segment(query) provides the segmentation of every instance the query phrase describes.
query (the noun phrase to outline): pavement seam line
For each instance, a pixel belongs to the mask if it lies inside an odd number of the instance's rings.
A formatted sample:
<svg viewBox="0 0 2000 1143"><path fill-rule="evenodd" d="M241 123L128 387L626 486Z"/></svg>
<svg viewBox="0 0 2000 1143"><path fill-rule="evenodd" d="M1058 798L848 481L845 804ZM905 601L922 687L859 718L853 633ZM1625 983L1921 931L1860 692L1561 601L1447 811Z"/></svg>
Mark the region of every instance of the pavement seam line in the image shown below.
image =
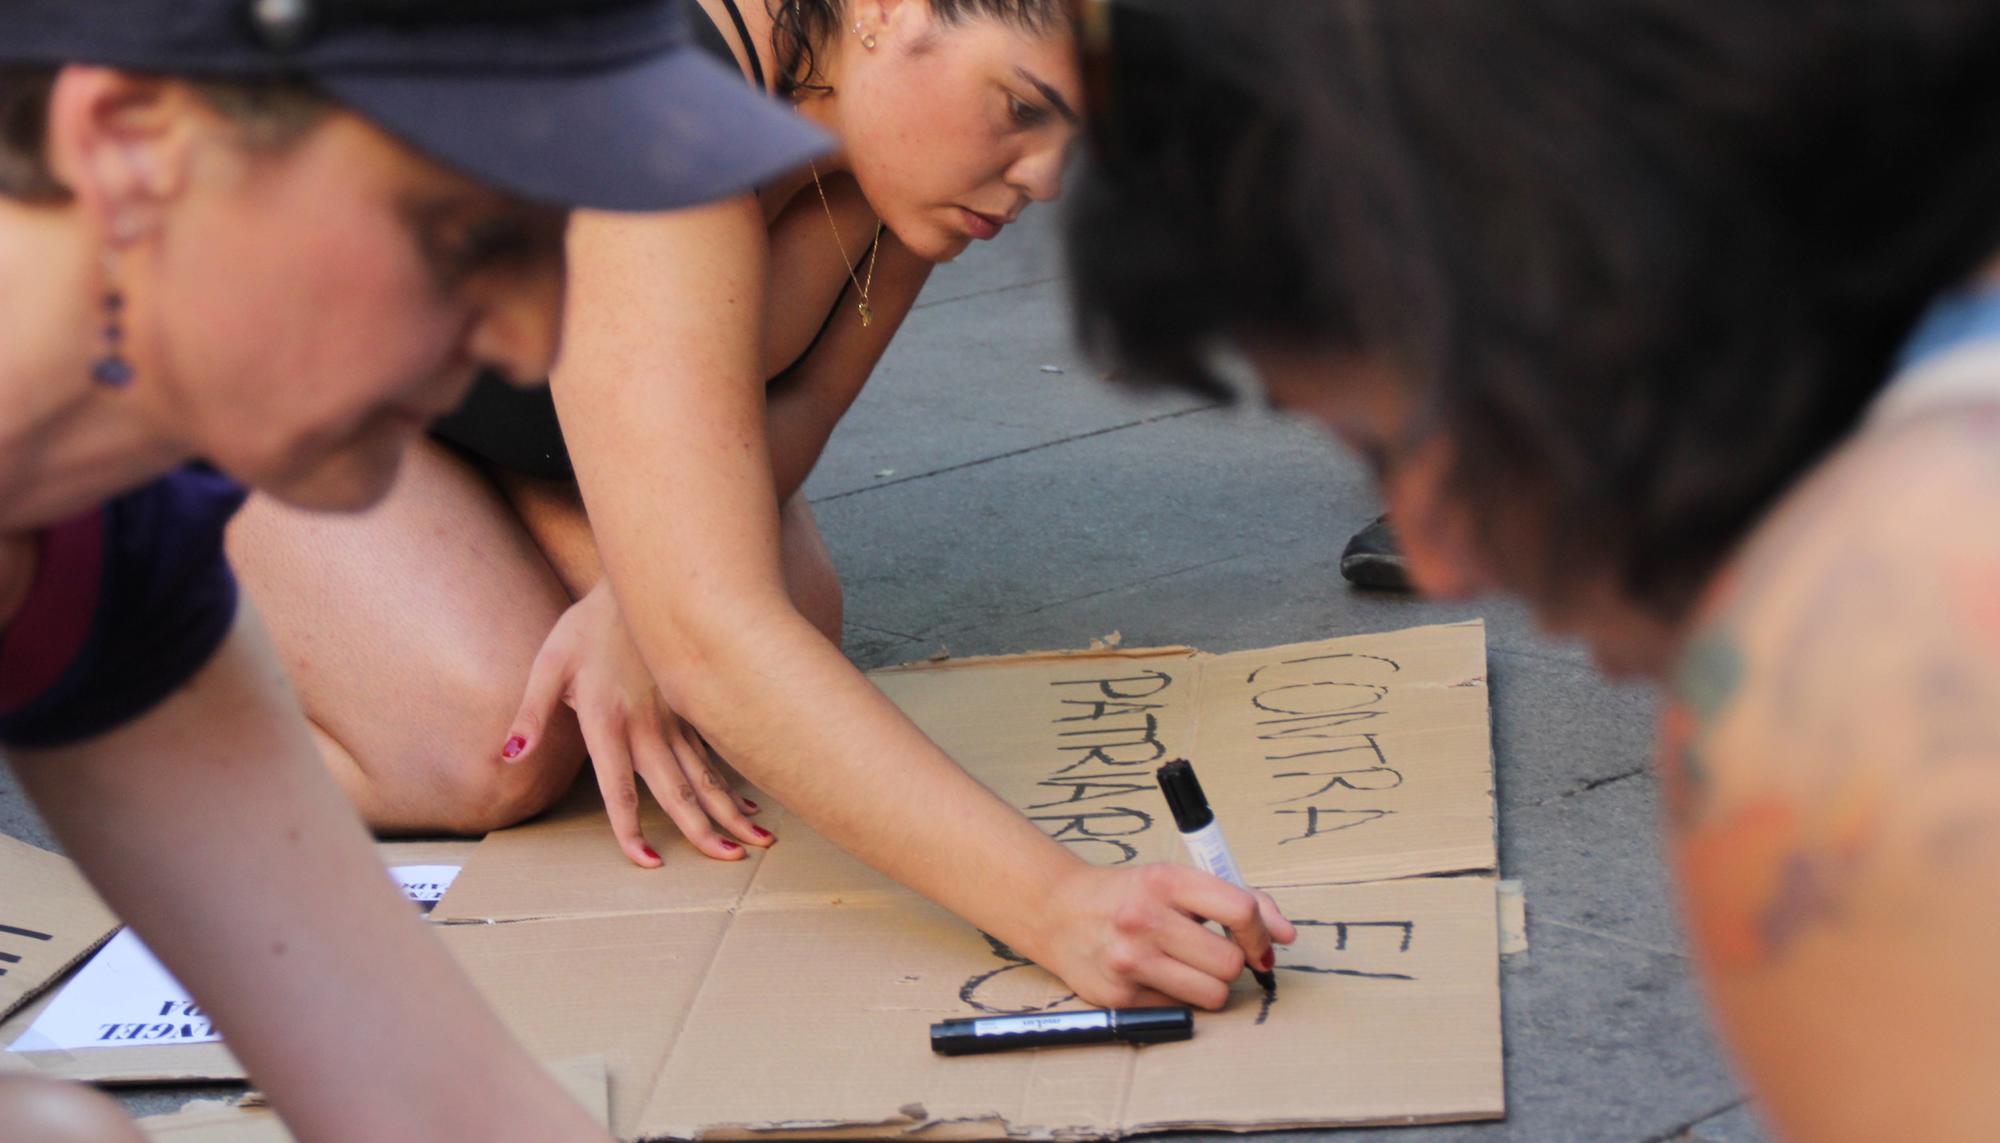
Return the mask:
<svg viewBox="0 0 2000 1143"><path fill-rule="evenodd" d="M1106 587L1025 610L973 621L961 627L944 627L928 629L923 635L911 637L917 639L944 638L972 633L995 624L1016 620L1072 604L1242 559L1254 553L1240 552L1218 557L1147 576L1139 579Z"/></svg>
<svg viewBox="0 0 2000 1143"><path fill-rule="evenodd" d="M1215 411L1224 407L1218 404L1209 404L1162 414L1033 445L928 471L881 481L863 488L852 489L810 501L814 505L824 504L918 480L968 469L1076 442L1195 414Z"/></svg>
<svg viewBox="0 0 2000 1143"><path fill-rule="evenodd" d="M1575 933L1616 943L1656 955L1672 957L1684 961L1690 960L1686 952L1654 946L1646 942L1582 925L1546 916L1538 916L1535 923L1552 925Z"/></svg>
<svg viewBox="0 0 2000 1143"><path fill-rule="evenodd" d="M846 619L846 625L875 634L891 637L907 641L920 641L920 636L892 630L878 626Z"/></svg>
<svg viewBox="0 0 2000 1143"><path fill-rule="evenodd" d="M1041 286L1062 280L1064 275L1055 274L1032 281L986 288L964 294L927 301L920 301L912 306L912 312L925 309L944 306L966 301L989 297L1001 293Z"/></svg>
<svg viewBox="0 0 2000 1143"><path fill-rule="evenodd" d="M1571 658L1558 654L1523 650L1494 644L1489 646L1489 654L1555 666L1562 666L1589 672L1591 668L1588 662Z"/></svg>

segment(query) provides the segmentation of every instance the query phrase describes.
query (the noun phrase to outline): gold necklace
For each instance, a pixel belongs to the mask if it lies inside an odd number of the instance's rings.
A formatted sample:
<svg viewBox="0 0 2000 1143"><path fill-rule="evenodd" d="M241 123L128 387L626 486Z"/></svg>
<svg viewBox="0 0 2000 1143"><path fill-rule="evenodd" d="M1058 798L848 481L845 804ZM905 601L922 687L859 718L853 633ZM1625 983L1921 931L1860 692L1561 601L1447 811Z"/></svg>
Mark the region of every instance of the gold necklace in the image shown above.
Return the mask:
<svg viewBox="0 0 2000 1143"><path fill-rule="evenodd" d="M832 232L851 280L859 295L858 311L864 328L872 324L872 309L869 303L869 298L876 261L879 255L880 238L883 224L878 220L876 235L871 247L866 284L859 277L851 260L847 255L816 168L816 164L809 159L809 166Z"/></svg>

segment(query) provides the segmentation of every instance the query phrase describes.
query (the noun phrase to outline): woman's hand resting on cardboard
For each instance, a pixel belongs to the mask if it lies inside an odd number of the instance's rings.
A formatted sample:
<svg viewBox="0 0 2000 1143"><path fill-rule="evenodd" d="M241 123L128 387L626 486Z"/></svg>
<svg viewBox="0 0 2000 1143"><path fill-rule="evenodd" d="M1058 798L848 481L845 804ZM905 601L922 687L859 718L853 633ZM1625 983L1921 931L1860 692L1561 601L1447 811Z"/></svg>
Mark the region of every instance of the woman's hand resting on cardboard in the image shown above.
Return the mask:
<svg viewBox="0 0 2000 1143"><path fill-rule="evenodd" d="M638 866L653 868L663 863L641 832L637 780L643 779L649 791L698 851L721 860L741 859L744 845L769 847L775 835L748 820L759 805L736 794L720 776L699 733L666 706L628 632L608 583L602 582L569 608L548 635L531 668L520 710L513 721L503 759L529 754L560 702L575 711L619 848Z"/></svg>

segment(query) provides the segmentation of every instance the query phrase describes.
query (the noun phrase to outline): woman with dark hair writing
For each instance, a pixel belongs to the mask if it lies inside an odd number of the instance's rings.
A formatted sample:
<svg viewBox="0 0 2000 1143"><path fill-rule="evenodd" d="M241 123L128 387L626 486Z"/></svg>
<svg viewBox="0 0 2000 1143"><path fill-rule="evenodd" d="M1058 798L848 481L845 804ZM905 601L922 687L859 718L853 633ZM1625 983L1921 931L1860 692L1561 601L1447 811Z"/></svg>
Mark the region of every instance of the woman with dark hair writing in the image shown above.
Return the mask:
<svg viewBox="0 0 2000 1143"><path fill-rule="evenodd" d="M489 384L422 449L383 512L363 520L326 520L254 504L233 533L232 549L270 612L331 770L377 828L486 831L537 813L570 784L588 751L619 848L642 868L662 865L638 823L642 784L702 854L729 861L775 840L715 772L708 747L839 845L1052 969L1089 1001L1118 1004L1161 994L1216 1007L1245 963L1270 962L1270 927L1292 933L1269 901L1182 867L1106 869L1089 866L959 769L841 655L841 590L799 487L909 310L932 265L996 235L1031 203L1054 198L1080 121L1073 39L1061 0L703 0L710 48L835 136L830 158L715 207L650 218L580 218L572 234L573 314L550 395L514 400ZM1239 945L1195 922L1194 914L1230 923Z"/></svg>
<svg viewBox="0 0 2000 1143"><path fill-rule="evenodd" d="M1397 0L1228 6L1157 0L1094 6L1090 67L1101 127L1096 172L1079 191L1070 242L1086 334L1146 375L1210 386L1218 348L1247 355L1273 401L1321 423L1375 468L1419 590L1449 598L1498 589L1526 598L1549 630L1585 641L1608 670L1654 678L1667 698L1659 763L1683 908L1716 1017L1763 1107L1787 1140L2000 1139L2000 980L1991 969L2000 937L2000 146L2000 11L1953 0L1864 0L1809 6L1742 0Z"/></svg>

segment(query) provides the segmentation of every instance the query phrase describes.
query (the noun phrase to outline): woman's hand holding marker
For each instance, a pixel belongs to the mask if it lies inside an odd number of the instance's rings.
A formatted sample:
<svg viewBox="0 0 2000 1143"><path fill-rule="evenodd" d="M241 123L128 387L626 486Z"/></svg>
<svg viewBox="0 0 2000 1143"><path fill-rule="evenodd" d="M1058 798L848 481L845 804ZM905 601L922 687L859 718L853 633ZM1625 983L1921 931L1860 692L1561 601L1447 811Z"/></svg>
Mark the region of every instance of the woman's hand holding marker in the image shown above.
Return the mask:
<svg viewBox="0 0 2000 1143"><path fill-rule="evenodd" d="M1062 978L1085 1002L1110 1008L1178 1001L1213 1010L1224 1006L1231 983L1248 967L1268 971L1275 962L1273 943L1291 944L1297 932L1266 893L1240 888L1204 872L1177 865L1156 864L1133 868L1081 867L1058 883L1047 904L1048 923L1039 946L1021 950ZM1230 935L1220 935L1201 922L1203 918L1223 923Z"/></svg>
<svg viewBox="0 0 2000 1143"><path fill-rule="evenodd" d="M626 629L623 617L605 580L570 608L553 628L532 665L521 706L500 754L509 763L532 751L559 702L570 706L576 713L619 848L637 865L653 869L663 861L647 842L640 825L639 777L696 849L715 859L740 860L746 846L769 847L775 835L747 819L761 807L735 793L711 764L708 747L696 730L666 706Z"/></svg>

